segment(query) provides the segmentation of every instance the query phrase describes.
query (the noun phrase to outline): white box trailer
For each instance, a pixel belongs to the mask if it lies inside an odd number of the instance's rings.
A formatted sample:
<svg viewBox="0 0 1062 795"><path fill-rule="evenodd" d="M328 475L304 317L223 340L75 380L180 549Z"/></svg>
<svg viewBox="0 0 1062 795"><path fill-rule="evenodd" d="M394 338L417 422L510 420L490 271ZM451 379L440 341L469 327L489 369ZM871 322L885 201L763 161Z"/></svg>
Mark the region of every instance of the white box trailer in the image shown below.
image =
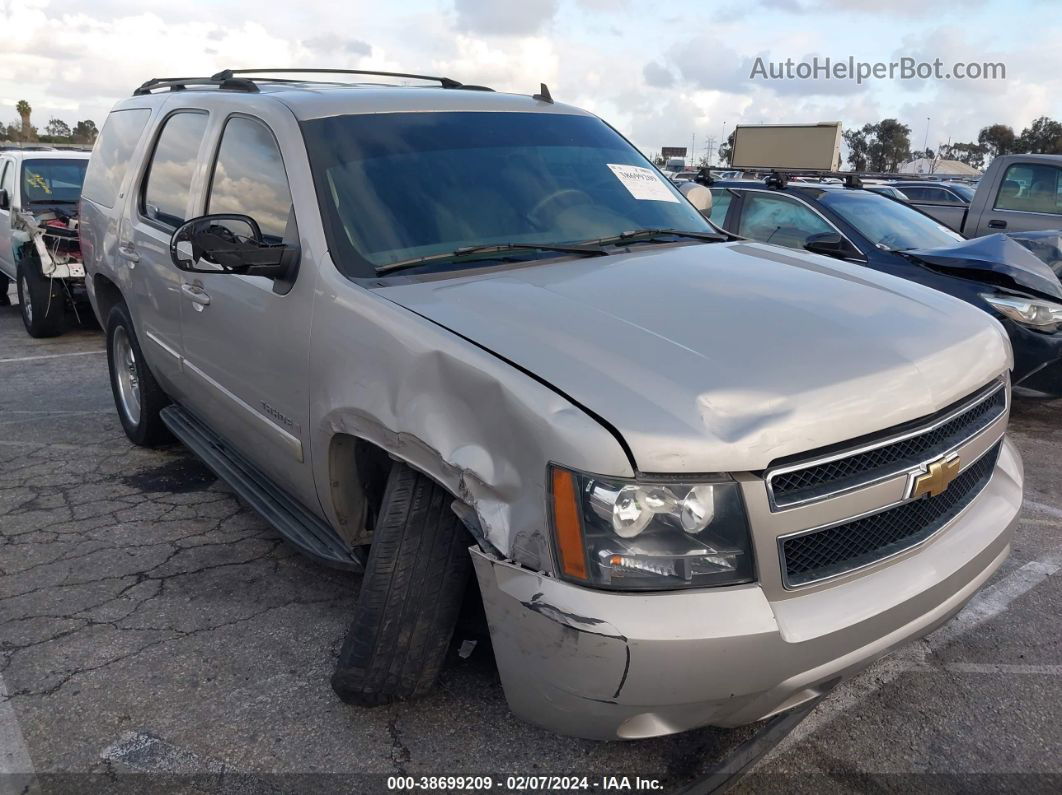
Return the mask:
<svg viewBox="0 0 1062 795"><path fill-rule="evenodd" d="M773 125L738 125L735 129L735 134L731 167L745 169L760 169L769 168L832 171L841 170L841 122L822 122L817 124Z"/></svg>

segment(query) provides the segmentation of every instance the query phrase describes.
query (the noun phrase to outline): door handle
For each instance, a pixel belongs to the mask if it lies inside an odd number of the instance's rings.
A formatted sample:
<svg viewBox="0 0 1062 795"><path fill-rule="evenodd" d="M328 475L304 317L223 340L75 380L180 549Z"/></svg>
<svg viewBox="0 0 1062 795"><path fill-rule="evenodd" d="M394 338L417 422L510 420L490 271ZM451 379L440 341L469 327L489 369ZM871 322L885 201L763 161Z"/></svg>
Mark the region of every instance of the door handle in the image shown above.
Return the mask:
<svg viewBox="0 0 1062 795"><path fill-rule="evenodd" d="M1003 229L1007 227L1007 222L1003 220L993 219L988 222L988 227L995 229Z"/></svg>
<svg viewBox="0 0 1062 795"><path fill-rule="evenodd" d="M135 265L139 260L140 258L135 246L130 242L123 242L118 245L117 249L120 256Z"/></svg>
<svg viewBox="0 0 1062 795"><path fill-rule="evenodd" d="M187 283L182 283L181 288L182 294L191 301L195 306L196 311L202 311L202 308L210 304L210 297L199 285Z"/></svg>

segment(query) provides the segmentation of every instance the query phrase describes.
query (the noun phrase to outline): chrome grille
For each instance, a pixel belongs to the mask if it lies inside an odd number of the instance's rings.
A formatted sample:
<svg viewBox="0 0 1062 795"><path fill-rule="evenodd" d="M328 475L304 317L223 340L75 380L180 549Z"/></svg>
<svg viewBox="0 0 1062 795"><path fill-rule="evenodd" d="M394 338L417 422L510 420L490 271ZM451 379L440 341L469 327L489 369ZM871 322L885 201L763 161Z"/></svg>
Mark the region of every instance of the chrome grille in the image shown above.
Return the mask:
<svg viewBox="0 0 1062 795"><path fill-rule="evenodd" d="M779 538L779 549L785 586L795 587L830 578L868 565L899 553L928 539L961 512L987 484L995 466L1001 443L995 445L959 475L941 495L907 502L886 510L836 525L797 535Z"/></svg>
<svg viewBox="0 0 1062 795"><path fill-rule="evenodd" d="M953 449L989 426L1007 410L1007 389L1002 381L973 396L936 414L911 424L905 429L895 428L877 435L879 439L863 445L857 450L840 451L826 458L769 469L765 477L773 509L780 509L815 501L890 477Z"/></svg>

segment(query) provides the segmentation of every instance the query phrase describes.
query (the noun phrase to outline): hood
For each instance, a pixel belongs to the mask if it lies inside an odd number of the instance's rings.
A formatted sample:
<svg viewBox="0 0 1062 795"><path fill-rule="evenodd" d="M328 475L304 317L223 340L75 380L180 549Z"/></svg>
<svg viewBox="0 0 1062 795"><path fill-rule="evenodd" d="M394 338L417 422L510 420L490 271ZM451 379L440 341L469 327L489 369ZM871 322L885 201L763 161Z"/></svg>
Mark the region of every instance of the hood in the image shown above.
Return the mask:
<svg viewBox="0 0 1062 795"><path fill-rule="evenodd" d="M1062 232L1055 230L1045 230L1041 231L1007 233L1008 237L1025 247L1050 268L1061 281L1062 279Z"/></svg>
<svg viewBox="0 0 1062 795"><path fill-rule="evenodd" d="M983 271L1003 276L1018 287L1034 291L1051 298L1062 298L1062 285L1057 274L1027 247L1006 234L994 234L969 240L948 247L907 251L902 253L932 267L950 270Z"/></svg>
<svg viewBox="0 0 1062 795"><path fill-rule="evenodd" d="M984 312L954 298L906 281L822 257L746 242L638 248L624 254L527 266L378 288L377 293L448 328L539 377L611 425L626 440L640 472L695 473L759 470L776 458L832 444L930 414L977 389L1009 367L1010 351L1001 327Z"/></svg>

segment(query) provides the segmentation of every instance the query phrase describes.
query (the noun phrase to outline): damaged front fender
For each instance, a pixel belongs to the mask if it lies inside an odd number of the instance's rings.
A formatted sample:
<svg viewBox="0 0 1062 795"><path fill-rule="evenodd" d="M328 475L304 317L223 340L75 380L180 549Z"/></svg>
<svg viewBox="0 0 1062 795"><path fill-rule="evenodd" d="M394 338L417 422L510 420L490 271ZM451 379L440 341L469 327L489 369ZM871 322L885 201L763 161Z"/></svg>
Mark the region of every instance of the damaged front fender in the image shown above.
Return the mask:
<svg viewBox="0 0 1062 795"><path fill-rule="evenodd" d="M313 450L327 451L338 433L364 440L433 478L475 513L475 523L463 517L485 547L535 570L553 570L546 497L546 471L551 462L621 477L633 477L632 464L615 436L564 396L501 359L423 317L354 284L325 268L322 277L324 296L316 303L313 321L311 359ZM339 525L332 499L328 455L313 455L318 495L328 519Z"/></svg>

